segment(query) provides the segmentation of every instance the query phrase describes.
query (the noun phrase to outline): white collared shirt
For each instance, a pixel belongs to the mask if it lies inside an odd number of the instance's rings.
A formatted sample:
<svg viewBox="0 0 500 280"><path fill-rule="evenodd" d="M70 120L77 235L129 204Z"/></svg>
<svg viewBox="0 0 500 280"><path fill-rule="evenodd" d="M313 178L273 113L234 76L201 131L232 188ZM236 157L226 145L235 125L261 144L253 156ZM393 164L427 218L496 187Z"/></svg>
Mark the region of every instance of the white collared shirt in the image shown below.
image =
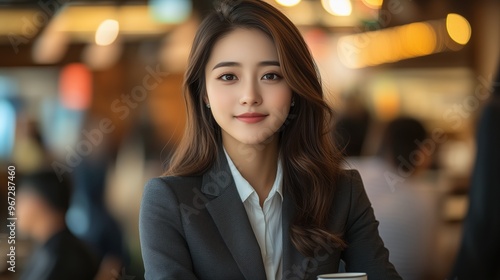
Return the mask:
<svg viewBox="0 0 500 280"><path fill-rule="evenodd" d="M237 189L244 206L255 236L258 242L264 264L267 280L282 280L282 202L283 198L282 189L282 169L281 162L278 162L276 177L268 196L265 200L262 207L260 207L258 194L244 177L240 173L227 153L224 149L227 160Z"/></svg>

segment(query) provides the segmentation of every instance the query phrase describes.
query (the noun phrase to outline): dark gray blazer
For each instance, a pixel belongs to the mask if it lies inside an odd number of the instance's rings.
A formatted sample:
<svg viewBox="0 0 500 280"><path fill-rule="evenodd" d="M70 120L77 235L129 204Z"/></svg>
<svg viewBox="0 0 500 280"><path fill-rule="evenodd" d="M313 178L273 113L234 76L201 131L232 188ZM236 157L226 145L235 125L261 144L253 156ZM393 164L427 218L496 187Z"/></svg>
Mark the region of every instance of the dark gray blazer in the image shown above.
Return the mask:
<svg viewBox="0 0 500 280"><path fill-rule="evenodd" d="M264 267L259 246L253 232L244 207L236 188L225 156L220 156L220 163L215 163L212 168L201 176L187 177L162 177L151 179L147 184L144 191L140 214L140 238L145 269L145 278L149 280L170 279L188 280L193 279L244 279L253 280L266 279ZM347 271L367 273L370 280L382 280L401 279L388 259L389 254L378 234L378 223L375 219L371 205L364 190L358 171L346 171L337 184L337 189L332 204L329 228L334 232L342 234L349 247L342 251L333 246L318 246L312 258L303 257L292 244L288 233L295 209L293 203L285 193L282 207L283 245L283 279L314 279L320 274L337 272L341 258L345 262Z"/></svg>

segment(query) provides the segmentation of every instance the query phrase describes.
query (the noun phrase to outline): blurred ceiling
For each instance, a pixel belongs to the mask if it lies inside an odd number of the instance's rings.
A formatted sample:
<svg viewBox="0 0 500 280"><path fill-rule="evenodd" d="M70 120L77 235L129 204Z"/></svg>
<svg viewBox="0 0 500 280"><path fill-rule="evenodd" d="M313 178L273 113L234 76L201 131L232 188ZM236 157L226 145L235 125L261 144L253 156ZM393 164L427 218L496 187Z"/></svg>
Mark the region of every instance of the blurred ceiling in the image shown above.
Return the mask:
<svg viewBox="0 0 500 280"><path fill-rule="evenodd" d="M151 13L157 10L151 8L154 3L176 2L172 0L111 0L107 1L95 0L74 1L68 0L0 0L0 53L12 53L12 48L17 53L19 49L27 55L35 54L37 45L47 48L55 48L57 41L62 43L58 45L86 45L95 43L97 31L105 21L116 21L119 25L118 40L122 43L135 43L150 39L158 41L174 31L181 24L155 20ZM428 55L439 51L439 37L443 29L442 24L450 13L456 13L468 19L473 18L473 8L487 0L472 1L460 0L445 0L441 1L423 0L387 0L383 1L367 0L344 0L352 3L352 12L347 16L333 16L325 11L325 2L331 0L302 0L298 5L291 7L280 6L277 0L264 0L278 7L298 25L306 29L317 28L323 29L326 33L344 35L357 34L359 37L351 37L351 40L358 41L368 35L373 39L375 34L385 35L401 29L393 28L414 23L423 23L427 26L437 26L434 31L438 45L428 52L423 52L424 58L413 61L412 57L401 56L403 65L408 62L412 65L421 62L426 66L433 63L440 64L444 61L450 66L468 64L468 55L462 55L469 50L466 46L457 60L457 55L447 52L438 54ZM179 3L190 2L193 13L202 15L212 8L214 0L178 0ZM379 56L382 51L386 52L391 51L374 47L378 44L383 47L387 43L383 36L376 36L379 40L372 40L369 48L363 48L376 54L364 53L370 56ZM29 63L29 59L20 55L15 60ZM397 57L383 60L379 63L401 60ZM369 3L381 3L381 6L374 8ZM388 38L392 41L401 39L398 37ZM386 30L386 32L377 33L373 31ZM18 64L13 61L4 65ZM473 27L473 34L478 30ZM104 30L104 33L114 31ZM407 44L413 44L412 40ZM370 65L370 61L364 64ZM409 38L415 37L410 34Z"/></svg>
<svg viewBox="0 0 500 280"><path fill-rule="evenodd" d="M39 1L50 5L54 4L59 5L65 3L81 3L94 4L98 3L115 4L119 5L122 4L128 4L133 3L137 4L141 3L144 4L148 2L147 0L104 0L106 1L98 0L84 0L80 1L64 0L0 0L0 6L17 7L35 7L39 6Z"/></svg>
<svg viewBox="0 0 500 280"><path fill-rule="evenodd" d="M61 31L70 33L71 37L80 41L88 39L88 33L95 31L100 22L108 18L114 18L120 22L120 35L153 35L169 31L171 27L151 20L152 4L172 2L185 3L192 2L192 10L198 14L202 14L211 8L213 0L180 0L176 1L158 0L111 0L107 1L93 0L78 1L62 0L0 0L0 43L12 44L13 36L23 36L15 39L26 41L35 38L48 24L55 16L56 24ZM463 14L471 4L465 0L432 1L428 0L395 0L377 1L383 5L378 8L370 7L369 0L351 0L353 13L348 16L333 16L324 10L326 0L304 0L294 7L285 7L278 5L276 0L266 0L280 7L296 24L304 26L347 27L357 27L361 24L365 25L376 24L380 28L396 26L413 22L445 18L448 13L453 12Z"/></svg>
<svg viewBox="0 0 500 280"><path fill-rule="evenodd" d="M120 21L120 32L126 35L141 34L157 34L171 29L163 22L154 20L151 14L154 13L153 5L162 5L167 2L175 2L177 1L117 0L109 0L105 1L97 0L72 1L68 0L0 0L0 43L11 43L8 37L19 35L29 40L35 37L55 18L62 31L73 33L78 37L78 33L84 33L96 30L99 23L106 18L115 18ZM180 0L176 2L192 7L192 11L207 11L212 5L211 0Z"/></svg>

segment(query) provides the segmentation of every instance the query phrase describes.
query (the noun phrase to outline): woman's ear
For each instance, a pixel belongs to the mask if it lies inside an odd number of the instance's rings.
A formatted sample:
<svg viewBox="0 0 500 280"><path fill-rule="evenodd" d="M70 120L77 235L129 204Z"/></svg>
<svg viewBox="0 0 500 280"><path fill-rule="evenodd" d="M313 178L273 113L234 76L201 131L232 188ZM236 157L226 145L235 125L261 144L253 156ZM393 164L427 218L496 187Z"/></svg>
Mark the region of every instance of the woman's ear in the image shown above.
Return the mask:
<svg viewBox="0 0 500 280"><path fill-rule="evenodd" d="M203 98L203 101L206 107L209 108L210 108L210 103L207 95L205 94Z"/></svg>

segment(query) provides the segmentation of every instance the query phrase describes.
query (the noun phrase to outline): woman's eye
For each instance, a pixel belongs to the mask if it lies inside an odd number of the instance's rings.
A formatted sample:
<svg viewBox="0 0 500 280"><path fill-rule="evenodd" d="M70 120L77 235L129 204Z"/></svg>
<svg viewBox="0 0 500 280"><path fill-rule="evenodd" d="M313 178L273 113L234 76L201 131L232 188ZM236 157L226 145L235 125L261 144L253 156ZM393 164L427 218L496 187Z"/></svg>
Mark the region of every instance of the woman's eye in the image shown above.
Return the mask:
<svg viewBox="0 0 500 280"><path fill-rule="evenodd" d="M235 75L231 74L224 74L220 76L219 79L226 81L232 81L237 79Z"/></svg>
<svg viewBox="0 0 500 280"><path fill-rule="evenodd" d="M267 73L269 74L265 74L262 78L264 80L277 80L281 79L281 76L278 75L274 73Z"/></svg>

